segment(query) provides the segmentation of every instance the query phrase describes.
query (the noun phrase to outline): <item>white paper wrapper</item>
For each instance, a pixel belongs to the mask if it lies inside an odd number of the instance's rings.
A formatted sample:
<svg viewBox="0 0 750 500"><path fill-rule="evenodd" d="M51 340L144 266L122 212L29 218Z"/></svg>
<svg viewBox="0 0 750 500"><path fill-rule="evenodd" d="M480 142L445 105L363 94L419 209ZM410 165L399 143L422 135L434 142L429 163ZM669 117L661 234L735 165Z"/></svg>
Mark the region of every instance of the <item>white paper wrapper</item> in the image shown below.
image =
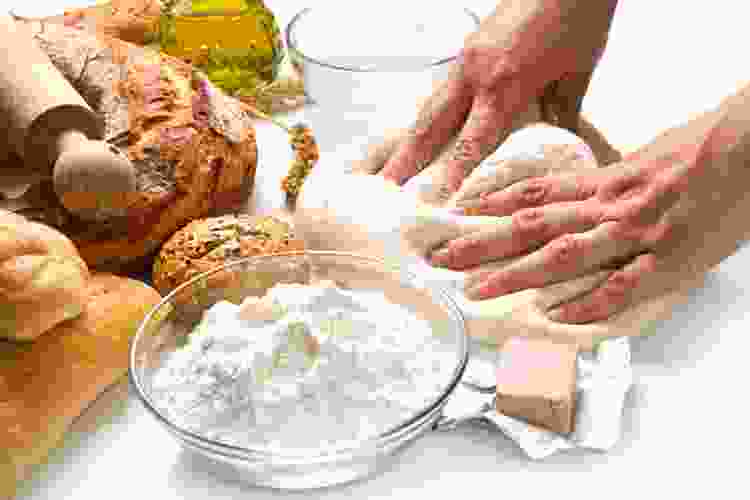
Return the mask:
<svg viewBox="0 0 750 500"><path fill-rule="evenodd" d="M627 336L601 342L595 352L582 353L578 358L577 403L575 432L570 436L565 437L493 411L483 415L512 440L532 459L542 459L559 451L574 448L584 448L605 451L616 445L620 438L623 409L626 396L633 383L633 374L630 357L630 344ZM487 310L481 303L468 301L462 294L463 274L433 268L417 258L412 258L412 264L404 266L427 283L448 291L459 305L468 323L474 319L488 319ZM487 367L487 360L473 359L470 363L486 365L470 367L477 374L476 379L485 380L494 376L494 366ZM511 304L505 309L493 308L492 315L500 320L504 314L513 314ZM478 408L461 408L467 415Z"/></svg>
<svg viewBox="0 0 750 500"><path fill-rule="evenodd" d="M579 355L578 364L578 401L575 430L571 436L565 437L525 423L516 419L494 412L488 413L485 417L490 420L506 435L519 445L524 452L532 459L542 459L562 450L580 448L607 451L617 444L621 436L621 429L624 401L633 381L633 374L630 362L630 346L627 337L603 341L599 346L596 354L591 358Z"/></svg>

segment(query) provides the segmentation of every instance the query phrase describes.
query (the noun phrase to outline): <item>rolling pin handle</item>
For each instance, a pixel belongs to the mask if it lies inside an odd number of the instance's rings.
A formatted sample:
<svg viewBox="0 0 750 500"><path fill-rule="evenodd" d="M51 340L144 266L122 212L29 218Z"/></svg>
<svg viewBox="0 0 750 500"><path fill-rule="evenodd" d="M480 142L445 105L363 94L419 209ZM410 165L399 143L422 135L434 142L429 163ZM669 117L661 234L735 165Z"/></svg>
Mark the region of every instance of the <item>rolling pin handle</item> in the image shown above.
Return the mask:
<svg viewBox="0 0 750 500"><path fill-rule="evenodd" d="M127 197L137 190L135 169L129 159L118 149L105 141L89 139L86 135L78 130L67 130L58 137L56 142L57 158L53 170L54 189L60 201L65 208L83 219L94 221L107 219L113 217L127 215Z"/></svg>

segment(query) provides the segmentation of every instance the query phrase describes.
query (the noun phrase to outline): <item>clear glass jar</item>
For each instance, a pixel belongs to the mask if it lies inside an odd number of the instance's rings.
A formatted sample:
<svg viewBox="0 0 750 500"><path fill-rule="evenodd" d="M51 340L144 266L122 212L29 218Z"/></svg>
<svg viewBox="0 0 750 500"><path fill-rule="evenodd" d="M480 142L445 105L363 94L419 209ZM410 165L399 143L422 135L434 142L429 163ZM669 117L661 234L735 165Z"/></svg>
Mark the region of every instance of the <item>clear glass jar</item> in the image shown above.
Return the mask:
<svg viewBox="0 0 750 500"><path fill-rule="evenodd" d="M159 23L159 39L160 49L167 54L189 61L204 73L215 85L231 95L241 94L243 89L255 89L259 83L275 80L283 55L282 39L275 17L262 0L165 0Z"/></svg>

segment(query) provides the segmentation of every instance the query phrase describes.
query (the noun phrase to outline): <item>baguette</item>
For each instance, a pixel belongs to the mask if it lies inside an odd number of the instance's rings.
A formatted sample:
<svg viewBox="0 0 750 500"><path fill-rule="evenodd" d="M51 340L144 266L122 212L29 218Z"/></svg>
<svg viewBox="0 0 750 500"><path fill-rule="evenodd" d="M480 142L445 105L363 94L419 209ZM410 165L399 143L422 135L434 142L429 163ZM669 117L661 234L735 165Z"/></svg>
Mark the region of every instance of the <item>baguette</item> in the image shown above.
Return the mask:
<svg viewBox="0 0 750 500"><path fill-rule="evenodd" d="M13 498L18 482L29 477L34 467L44 461L52 449L58 445L70 425L106 388L114 383L127 372L129 343L139 323L151 308L161 300L156 291L141 282L104 273L92 275L87 286L89 298L83 312L78 318L61 324L31 343L0 342L0 498Z"/></svg>

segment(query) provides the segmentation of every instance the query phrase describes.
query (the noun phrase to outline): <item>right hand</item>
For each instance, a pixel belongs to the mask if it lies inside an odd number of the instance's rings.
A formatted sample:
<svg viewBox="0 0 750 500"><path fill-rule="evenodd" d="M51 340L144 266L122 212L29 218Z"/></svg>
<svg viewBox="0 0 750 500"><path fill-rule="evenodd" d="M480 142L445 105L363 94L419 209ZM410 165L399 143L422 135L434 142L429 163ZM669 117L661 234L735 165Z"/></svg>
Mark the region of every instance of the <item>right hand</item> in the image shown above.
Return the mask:
<svg viewBox="0 0 750 500"><path fill-rule="evenodd" d="M378 172L401 186L435 160L450 142L455 140L455 145L447 155L441 155L445 197L455 193L467 175L502 143L512 130L515 120L538 99L542 100L543 115L555 115L560 126L576 131L581 104L595 66L605 47L617 0L600 0L596 2L581 2L574 0L501 0L494 13L484 20L479 29L468 37L451 76L427 99L412 127L395 140L391 140L364 162L370 173Z"/></svg>

